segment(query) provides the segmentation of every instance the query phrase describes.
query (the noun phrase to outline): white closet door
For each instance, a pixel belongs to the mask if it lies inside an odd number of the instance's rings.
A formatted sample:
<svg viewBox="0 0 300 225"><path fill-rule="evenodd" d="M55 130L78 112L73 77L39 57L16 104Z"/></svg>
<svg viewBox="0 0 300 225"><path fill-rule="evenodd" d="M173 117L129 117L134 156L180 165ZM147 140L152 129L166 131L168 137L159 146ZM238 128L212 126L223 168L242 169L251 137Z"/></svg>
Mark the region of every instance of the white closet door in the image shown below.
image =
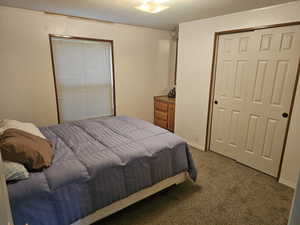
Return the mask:
<svg viewBox="0 0 300 225"><path fill-rule="evenodd" d="M251 52L253 49L252 32L246 32L244 33L226 35L222 35L219 39L215 91L215 103L213 109L213 117L211 141L211 149L226 156L233 158L236 158L240 147L242 144L242 135L240 131L242 128L242 121L245 120L243 112L246 104L246 90L247 88L246 77L251 76L250 69L253 63L251 57Z"/></svg>
<svg viewBox="0 0 300 225"><path fill-rule="evenodd" d="M220 36L216 79L215 100L219 101L219 104L214 105L211 149L273 176L277 176L282 152L285 134L287 127L288 118L283 116L290 109L294 87L296 79L300 52L300 26L292 26L288 27L265 29L244 33L228 35L224 35ZM240 96L236 95L237 84L240 84ZM245 49L245 58L241 58L241 49ZM242 64L243 70L240 69Z"/></svg>
<svg viewBox="0 0 300 225"><path fill-rule="evenodd" d="M74 39L58 38L51 38L52 43L56 82L58 101L60 120L62 122L71 121L102 116L113 115L113 92L112 69L111 46L110 42L91 41Z"/></svg>
<svg viewBox="0 0 300 225"><path fill-rule="evenodd" d="M273 176L277 176L288 122L288 118L282 114L289 113L296 79L300 53L300 26L287 27L258 30L254 32L254 38L255 42L254 47L254 66L252 69L252 76L249 76L247 82L247 103L244 111L246 114L246 122L243 127L243 145L237 159L239 161Z"/></svg>

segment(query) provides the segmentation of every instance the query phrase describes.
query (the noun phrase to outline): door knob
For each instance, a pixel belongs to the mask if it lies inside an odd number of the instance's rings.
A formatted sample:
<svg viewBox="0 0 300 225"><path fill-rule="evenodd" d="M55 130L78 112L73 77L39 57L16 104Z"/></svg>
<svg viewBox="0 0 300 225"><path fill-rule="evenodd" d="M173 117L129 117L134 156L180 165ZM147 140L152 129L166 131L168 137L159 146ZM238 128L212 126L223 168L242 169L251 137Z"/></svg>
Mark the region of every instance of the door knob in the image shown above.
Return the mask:
<svg viewBox="0 0 300 225"><path fill-rule="evenodd" d="M216 100L215 99L214 104L218 104L218 101Z"/></svg>
<svg viewBox="0 0 300 225"><path fill-rule="evenodd" d="M284 112L282 115L283 118L287 118L288 117L288 113Z"/></svg>

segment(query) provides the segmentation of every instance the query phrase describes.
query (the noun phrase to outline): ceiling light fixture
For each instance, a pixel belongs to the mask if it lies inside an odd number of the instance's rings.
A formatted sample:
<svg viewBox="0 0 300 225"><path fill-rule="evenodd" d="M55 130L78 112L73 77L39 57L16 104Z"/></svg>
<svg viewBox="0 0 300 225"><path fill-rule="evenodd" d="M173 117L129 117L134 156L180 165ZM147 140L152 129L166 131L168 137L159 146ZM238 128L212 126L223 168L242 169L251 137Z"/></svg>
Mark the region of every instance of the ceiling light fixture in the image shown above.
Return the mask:
<svg viewBox="0 0 300 225"><path fill-rule="evenodd" d="M145 0L144 3L139 6L135 7L138 9L145 12L152 13L152 14L157 13L169 8L170 7L160 4L166 2L169 0Z"/></svg>

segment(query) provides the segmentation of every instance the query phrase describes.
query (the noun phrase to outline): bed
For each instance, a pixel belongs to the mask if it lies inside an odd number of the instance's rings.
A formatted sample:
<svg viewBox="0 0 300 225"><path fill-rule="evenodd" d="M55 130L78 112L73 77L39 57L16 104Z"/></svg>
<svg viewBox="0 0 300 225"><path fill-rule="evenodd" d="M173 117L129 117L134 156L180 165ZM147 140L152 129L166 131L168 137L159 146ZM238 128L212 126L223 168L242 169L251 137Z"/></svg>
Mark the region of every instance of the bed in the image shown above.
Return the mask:
<svg viewBox="0 0 300 225"><path fill-rule="evenodd" d="M185 181L188 175L192 180L196 180L197 172L187 145L182 139L166 130L144 121L122 116L71 122L53 126L40 128L41 132L52 142L55 155L51 166L42 172L31 173L29 179L7 185L12 215L15 225L67 225L71 224L76 225L90 224L123 208L171 185Z"/></svg>

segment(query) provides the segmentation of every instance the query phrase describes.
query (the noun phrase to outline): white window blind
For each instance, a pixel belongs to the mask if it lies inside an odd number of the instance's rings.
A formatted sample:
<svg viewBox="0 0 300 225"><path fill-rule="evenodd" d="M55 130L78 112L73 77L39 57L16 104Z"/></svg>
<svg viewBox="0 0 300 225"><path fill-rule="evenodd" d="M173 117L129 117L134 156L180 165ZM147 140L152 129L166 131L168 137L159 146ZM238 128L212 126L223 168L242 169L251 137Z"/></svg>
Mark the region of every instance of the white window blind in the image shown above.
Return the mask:
<svg viewBox="0 0 300 225"><path fill-rule="evenodd" d="M51 37L53 58L54 64L57 94L59 115L60 122L64 122L96 117L112 115L114 114L113 82L112 59L112 46L111 42L97 41Z"/></svg>

